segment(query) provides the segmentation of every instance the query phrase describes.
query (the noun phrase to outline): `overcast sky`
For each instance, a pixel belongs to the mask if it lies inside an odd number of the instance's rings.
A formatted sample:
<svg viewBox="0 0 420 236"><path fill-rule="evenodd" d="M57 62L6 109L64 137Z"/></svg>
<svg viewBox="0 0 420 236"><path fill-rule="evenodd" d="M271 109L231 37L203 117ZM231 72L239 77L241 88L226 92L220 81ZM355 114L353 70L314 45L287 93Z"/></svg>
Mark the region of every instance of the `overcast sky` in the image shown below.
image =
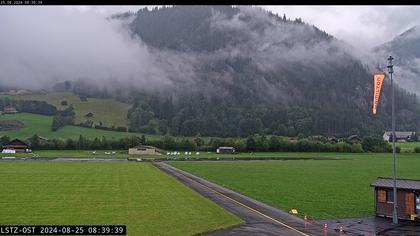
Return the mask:
<svg viewBox="0 0 420 236"><path fill-rule="evenodd" d="M351 44L359 48L367 49L388 41L399 34L412 27L420 24L420 6L260 6L263 8L280 15L286 14L287 17L293 19L300 17L306 22L314 25L330 34ZM80 6L82 7L71 6L72 9L85 12L90 11L101 14L105 14L130 10L135 11L146 6ZM151 8L156 6L147 6Z"/></svg>
<svg viewBox="0 0 420 236"><path fill-rule="evenodd" d="M306 22L313 24L338 38L346 41L355 46L368 48L389 41L394 37L412 27L420 24L420 6L264 6L262 7L276 13L281 14L286 13L286 16L292 18L300 17Z"/></svg>

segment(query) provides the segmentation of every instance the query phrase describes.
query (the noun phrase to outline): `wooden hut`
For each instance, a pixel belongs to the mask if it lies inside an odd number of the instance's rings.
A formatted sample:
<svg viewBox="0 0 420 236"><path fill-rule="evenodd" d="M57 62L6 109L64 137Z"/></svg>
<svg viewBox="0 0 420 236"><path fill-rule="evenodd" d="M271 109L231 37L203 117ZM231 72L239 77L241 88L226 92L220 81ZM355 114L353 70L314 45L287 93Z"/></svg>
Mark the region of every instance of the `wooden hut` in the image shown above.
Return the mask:
<svg viewBox="0 0 420 236"><path fill-rule="evenodd" d="M420 221L420 180L406 179L397 179L397 214L399 219ZM392 217L393 211L394 196L393 193L393 179L391 178L378 177L371 185L374 189L374 196L375 214L378 216L388 217Z"/></svg>

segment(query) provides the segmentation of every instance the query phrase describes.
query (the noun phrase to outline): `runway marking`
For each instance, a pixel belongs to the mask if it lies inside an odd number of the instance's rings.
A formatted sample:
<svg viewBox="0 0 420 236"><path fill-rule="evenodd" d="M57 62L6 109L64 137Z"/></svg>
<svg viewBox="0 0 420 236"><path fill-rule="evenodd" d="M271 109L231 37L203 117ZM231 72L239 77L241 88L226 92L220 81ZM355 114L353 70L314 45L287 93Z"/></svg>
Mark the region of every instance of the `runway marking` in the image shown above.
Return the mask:
<svg viewBox="0 0 420 236"><path fill-rule="evenodd" d="M293 231L305 236L310 236L310 235L303 232L278 220L271 217L251 207L232 198L226 195L207 186L179 172L176 172L179 174L199 184L207 189L220 195L244 207L260 215L277 223ZM174 167L169 167L172 168Z"/></svg>

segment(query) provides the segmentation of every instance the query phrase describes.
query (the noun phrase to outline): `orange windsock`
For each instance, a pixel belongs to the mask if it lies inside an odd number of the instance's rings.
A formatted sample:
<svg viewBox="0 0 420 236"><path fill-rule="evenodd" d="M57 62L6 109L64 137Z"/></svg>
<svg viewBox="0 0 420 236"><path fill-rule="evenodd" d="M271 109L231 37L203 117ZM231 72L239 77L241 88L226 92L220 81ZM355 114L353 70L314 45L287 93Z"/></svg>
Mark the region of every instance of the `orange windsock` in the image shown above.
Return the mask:
<svg viewBox="0 0 420 236"><path fill-rule="evenodd" d="M377 109L381 92L382 85L385 78L385 74L381 72L379 72L374 74L374 88L373 105L373 114L375 114L377 113Z"/></svg>

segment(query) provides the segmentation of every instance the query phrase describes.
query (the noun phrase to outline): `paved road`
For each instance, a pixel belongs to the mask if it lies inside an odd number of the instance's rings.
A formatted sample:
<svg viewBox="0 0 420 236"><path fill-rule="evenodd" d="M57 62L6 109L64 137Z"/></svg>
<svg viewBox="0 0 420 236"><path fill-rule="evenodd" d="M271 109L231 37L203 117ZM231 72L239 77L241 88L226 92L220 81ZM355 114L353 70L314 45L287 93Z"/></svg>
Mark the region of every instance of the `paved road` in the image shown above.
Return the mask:
<svg viewBox="0 0 420 236"><path fill-rule="evenodd" d="M370 216L372 217L353 218L334 220L330 220L320 221L320 223L327 223L331 229L336 229L341 227L345 230L347 235L376 235L399 236L403 235L406 236L420 236L420 222L415 222L404 220L399 220L399 224L394 225L391 218L389 218Z"/></svg>
<svg viewBox="0 0 420 236"><path fill-rule="evenodd" d="M206 234L211 236L234 235L288 235L292 236L313 235L338 235L334 230L324 231L322 225L318 224L314 225L305 223L305 221L299 218L284 212L260 202L235 192L173 167L163 162L155 162L154 165L166 173L174 177L192 189L221 206L223 208L231 212L246 222L245 224L218 231L213 232Z"/></svg>

